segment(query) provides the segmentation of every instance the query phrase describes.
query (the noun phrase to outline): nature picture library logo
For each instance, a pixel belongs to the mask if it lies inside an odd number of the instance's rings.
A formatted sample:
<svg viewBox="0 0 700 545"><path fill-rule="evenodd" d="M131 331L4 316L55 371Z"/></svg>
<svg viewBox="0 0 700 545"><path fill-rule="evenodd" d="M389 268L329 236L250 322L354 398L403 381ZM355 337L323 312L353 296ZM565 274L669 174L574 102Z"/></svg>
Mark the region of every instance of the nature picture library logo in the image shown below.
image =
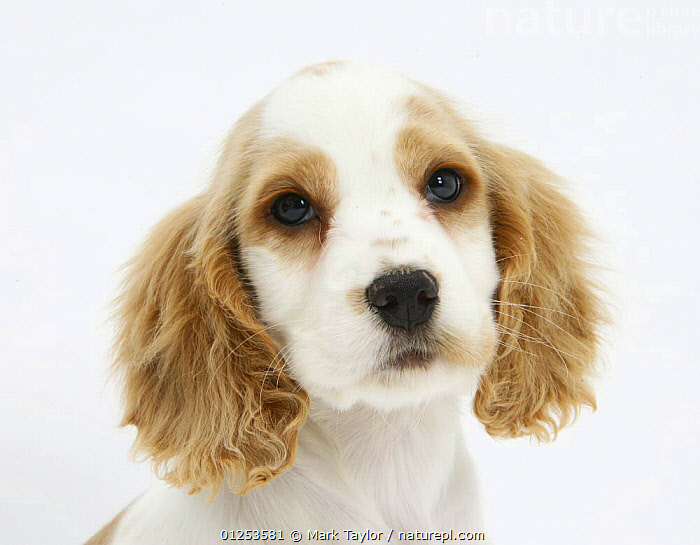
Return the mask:
<svg viewBox="0 0 700 545"><path fill-rule="evenodd" d="M526 6L519 8L496 7L487 9L485 13L485 30L487 34L499 34L529 36L601 36L611 34L619 34L631 36L700 36L700 5L696 7L653 7L645 8L623 7L561 7L550 1L540 6Z"/></svg>

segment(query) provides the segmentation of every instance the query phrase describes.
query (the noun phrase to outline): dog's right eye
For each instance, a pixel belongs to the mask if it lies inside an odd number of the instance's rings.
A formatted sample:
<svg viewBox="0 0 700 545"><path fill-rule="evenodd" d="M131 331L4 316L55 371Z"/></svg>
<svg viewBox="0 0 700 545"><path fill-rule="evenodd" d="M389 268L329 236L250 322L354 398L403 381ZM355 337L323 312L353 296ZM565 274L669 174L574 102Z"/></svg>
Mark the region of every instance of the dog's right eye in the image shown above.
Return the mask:
<svg viewBox="0 0 700 545"><path fill-rule="evenodd" d="M286 193L276 198L273 203L270 211L277 221L287 226L296 226L304 223L311 219L313 215L313 209L308 199L297 194L293 193Z"/></svg>

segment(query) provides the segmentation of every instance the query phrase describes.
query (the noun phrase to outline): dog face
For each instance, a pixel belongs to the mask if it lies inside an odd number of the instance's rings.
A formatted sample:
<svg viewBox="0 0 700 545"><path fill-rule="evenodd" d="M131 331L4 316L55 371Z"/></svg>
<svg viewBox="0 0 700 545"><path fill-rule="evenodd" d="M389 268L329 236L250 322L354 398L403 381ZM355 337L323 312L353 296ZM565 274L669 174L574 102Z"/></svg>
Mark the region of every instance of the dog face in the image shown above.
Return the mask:
<svg viewBox="0 0 700 545"><path fill-rule="evenodd" d="M359 401L385 409L416 402L444 392L475 390L480 372L493 355L495 332L491 302L498 278L483 177L473 152L443 114L426 115L418 109L421 103L430 104L430 97L418 86L400 76L366 66L336 67L321 75L301 74L285 82L261 104L251 177L242 197L239 232L242 261L254 288L261 317L284 352L284 361L291 376L308 392L343 409Z"/></svg>
<svg viewBox="0 0 700 545"><path fill-rule="evenodd" d="M210 188L161 221L131 265L118 307L117 368L124 377L126 409L123 423L138 426L137 447L152 457L173 485L216 488L227 477L232 488L242 493L272 478L292 464L297 435L313 399L322 399L341 410L360 402L384 410L421 402L445 393L475 391L474 410L491 434L505 436L533 434L545 440L573 418L581 405L595 405L587 380L595 360L596 329L603 316L585 259L586 229L577 210L559 190L556 177L531 157L487 141L440 93L394 73L359 63L329 63L312 66L291 77L242 117L229 137Z"/></svg>

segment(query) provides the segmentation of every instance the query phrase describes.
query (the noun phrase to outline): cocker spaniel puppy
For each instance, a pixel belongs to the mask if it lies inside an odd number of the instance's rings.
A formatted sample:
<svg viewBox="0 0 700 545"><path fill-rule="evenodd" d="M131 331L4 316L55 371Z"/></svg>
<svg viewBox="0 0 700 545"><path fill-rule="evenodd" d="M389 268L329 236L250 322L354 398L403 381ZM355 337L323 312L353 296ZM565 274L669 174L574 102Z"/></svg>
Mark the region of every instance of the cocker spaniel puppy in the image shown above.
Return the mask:
<svg viewBox="0 0 700 545"><path fill-rule="evenodd" d="M399 537L399 532L422 532L423 538L441 538L427 532L483 533L475 477L460 430L459 401L473 395L473 410L491 435L502 437L533 435L545 441L574 419L582 406L596 406L590 385L603 311L585 256L588 231L578 210L560 190L560 180L531 156L489 141L443 94L398 74L363 63L333 62L308 67L283 82L239 120L226 143L210 187L166 217L153 231L130 266L119 302L115 365L123 380L125 411L122 424L137 426L136 450L154 461L162 482L138 498L87 543L142 544L200 544L249 539L304 541L326 537L342 542Z"/></svg>

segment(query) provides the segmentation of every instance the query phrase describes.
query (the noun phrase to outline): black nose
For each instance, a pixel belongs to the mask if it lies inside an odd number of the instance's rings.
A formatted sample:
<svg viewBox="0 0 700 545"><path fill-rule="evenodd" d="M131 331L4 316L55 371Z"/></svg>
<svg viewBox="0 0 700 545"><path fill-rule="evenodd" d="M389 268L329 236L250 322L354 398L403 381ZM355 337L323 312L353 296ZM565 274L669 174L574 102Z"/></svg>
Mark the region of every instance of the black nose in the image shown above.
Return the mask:
<svg viewBox="0 0 700 545"><path fill-rule="evenodd" d="M415 270L411 271L385 274L376 278L368 287L366 291L368 301L377 311L380 317L390 326L401 328L409 332L417 325L427 321L431 316L436 305L438 293L438 285L434 276L425 270Z"/></svg>

